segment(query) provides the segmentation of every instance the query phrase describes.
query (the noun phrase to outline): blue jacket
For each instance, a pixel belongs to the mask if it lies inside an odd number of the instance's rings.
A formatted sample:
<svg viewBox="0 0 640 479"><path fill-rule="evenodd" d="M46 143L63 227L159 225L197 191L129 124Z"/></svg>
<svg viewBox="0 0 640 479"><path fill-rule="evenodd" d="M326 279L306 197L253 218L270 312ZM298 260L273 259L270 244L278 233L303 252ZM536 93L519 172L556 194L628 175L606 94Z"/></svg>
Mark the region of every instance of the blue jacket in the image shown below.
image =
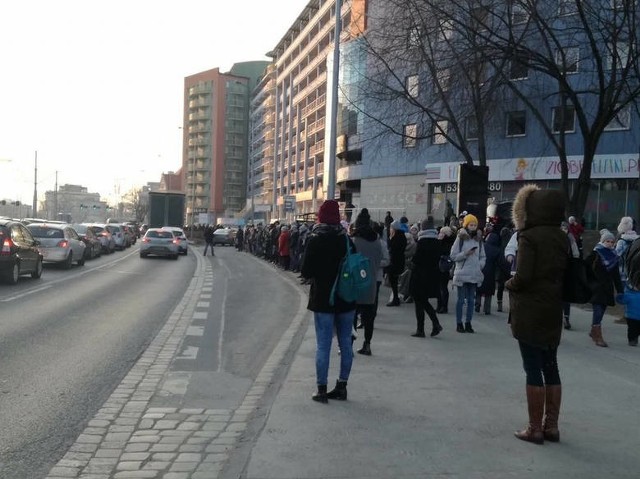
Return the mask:
<svg viewBox="0 0 640 479"><path fill-rule="evenodd" d="M625 288L625 292L622 294L618 294L616 297L617 302L625 305L625 318L640 321L640 291L636 290L632 290L628 288Z"/></svg>

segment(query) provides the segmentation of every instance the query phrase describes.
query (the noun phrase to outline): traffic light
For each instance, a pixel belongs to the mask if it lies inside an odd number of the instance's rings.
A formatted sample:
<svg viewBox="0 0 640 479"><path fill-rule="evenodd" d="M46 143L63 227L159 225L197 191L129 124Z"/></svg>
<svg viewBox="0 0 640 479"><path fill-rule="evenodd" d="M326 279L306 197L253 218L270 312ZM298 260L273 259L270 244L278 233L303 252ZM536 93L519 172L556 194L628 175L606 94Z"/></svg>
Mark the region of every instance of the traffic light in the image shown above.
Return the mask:
<svg viewBox="0 0 640 479"><path fill-rule="evenodd" d="M95 210L100 209L100 206L94 205L93 204L93 209Z"/></svg>
<svg viewBox="0 0 640 479"><path fill-rule="evenodd" d="M84 209L88 207L87 206L83 204L80 204L80 209Z"/></svg>

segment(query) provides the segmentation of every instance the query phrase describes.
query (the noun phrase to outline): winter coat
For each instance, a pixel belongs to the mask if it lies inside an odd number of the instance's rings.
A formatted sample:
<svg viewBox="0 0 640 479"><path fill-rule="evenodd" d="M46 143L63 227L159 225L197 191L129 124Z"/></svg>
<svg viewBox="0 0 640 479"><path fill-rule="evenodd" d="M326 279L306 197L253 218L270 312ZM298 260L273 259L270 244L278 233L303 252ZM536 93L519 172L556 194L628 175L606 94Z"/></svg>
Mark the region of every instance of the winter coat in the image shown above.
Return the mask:
<svg viewBox="0 0 640 479"><path fill-rule="evenodd" d="M290 232L287 230L281 232L278 238L278 254L283 257L290 256Z"/></svg>
<svg viewBox="0 0 640 479"><path fill-rule="evenodd" d="M382 249L382 257L380 267L377 272L376 277L376 282L382 282L384 279L384 269L390 265L390 257L388 247L386 242L381 238L378 239Z"/></svg>
<svg viewBox="0 0 640 479"><path fill-rule="evenodd" d="M416 251L417 246L417 242L411 233L405 233L405 238L406 236L407 241L405 249L405 266L409 265Z"/></svg>
<svg viewBox="0 0 640 479"><path fill-rule="evenodd" d="M308 240L301 266L301 274L303 278L311 280L307 309L316 312L336 313L354 311L356 306L355 302L346 302L336 295L334 307L329 304L330 294L337 276L340 264L346 253L346 233L341 225L316 224ZM353 243L349 240L352 252L356 252Z"/></svg>
<svg viewBox="0 0 640 479"><path fill-rule="evenodd" d="M441 240L439 240L441 244L440 246L441 250L441 256L450 256L451 249L456 238L456 234L452 234L447 236L443 236ZM446 271L444 272L440 271L440 282L448 282L451 278L452 271Z"/></svg>
<svg viewBox="0 0 640 479"><path fill-rule="evenodd" d="M495 294L498 263L501 255L500 244L500 238L498 234L494 233L490 233L484 241L484 248L486 257L485 264L482 270L484 278L482 283L479 287L478 292L485 295L491 295Z"/></svg>
<svg viewBox="0 0 640 479"><path fill-rule="evenodd" d="M409 288L411 295L414 299L425 303L430 298L437 298L440 294L440 272L438 266L440 257L442 253L442 247L441 242L437 237L437 231L434 229L420 231L418 238L416 251L412 259L412 268Z"/></svg>
<svg viewBox="0 0 640 479"><path fill-rule="evenodd" d="M482 284L484 277L482 270L484 267L486 258L484 245L480 238L478 231L475 237L471 237L465 228L460 228L450 251L450 257L455 263L453 282L453 286L461 286L465 283L470 283L478 285ZM475 248L474 252L468 253Z"/></svg>
<svg viewBox="0 0 640 479"><path fill-rule="evenodd" d="M562 327L562 304L563 278L569 256L570 247L567 236L559 227L564 218L565 202L564 194L559 190L541 190L535 185L528 185L521 188L513 203L513 219L518 232L516 266L515 275L505 283L505 287L509 292L510 298L511 327L513 336L524 343L538 347L557 347L560 342Z"/></svg>
<svg viewBox="0 0 640 479"><path fill-rule="evenodd" d="M363 227L355 230L352 240L358 252L368 258L370 262L370 272L372 280L367 294L359 298L356 304L368 305L375 304L377 289L377 284L376 280L383 256L383 246L374 230L370 227Z"/></svg>
<svg viewBox="0 0 640 479"><path fill-rule="evenodd" d="M614 287L618 293L623 293L623 288L617 263L611 270L607 271L600 255L596 250L599 247L606 248L599 243L594 250L589 254L585 261L589 269L587 277L593 294L589 302L593 304L597 304L611 306L615 305ZM615 250L611 250L615 254Z"/></svg>
<svg viewBox="0 0 640 479"><path fill-rule="evenodd" d="M634 230L626 232L620 235L620 239L617 241L615 249L616 253L620 256L621 259L619 263L619 270L622 282L627 280L627 274L626 255L631 245L635 240L639 238L638 234Z"/></svg>
<svg viewBox="0 0 640 479"><path fill-rule="evenodd" d="M401 231L396 231L391 239L389 239L388 244L390 259L390 264L387 270L389 274L394 274L399 275L403 273L405 268L405 251L407 242L405 234Z"/></svg>

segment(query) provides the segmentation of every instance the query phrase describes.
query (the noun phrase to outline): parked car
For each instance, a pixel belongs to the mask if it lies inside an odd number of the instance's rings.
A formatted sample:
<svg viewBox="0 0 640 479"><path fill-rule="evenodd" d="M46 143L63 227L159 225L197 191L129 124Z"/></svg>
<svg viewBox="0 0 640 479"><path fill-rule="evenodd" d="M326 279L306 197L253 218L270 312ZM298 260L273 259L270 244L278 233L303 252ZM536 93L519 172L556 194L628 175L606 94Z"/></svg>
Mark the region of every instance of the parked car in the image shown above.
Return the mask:
<svg viewBox="0 0 640 479"><path fill-rule="evenodd" d="M12 284L18 283L19 276L29 274L35 279L41 278L43 268L43 257L38 248L38 242L32 235L25 225L19 221L2 217L0 220L0 277L3 281Z"/></svg>
<svg viewBox="0 0 640 479"><path fill-rule="evenodd" d="M115 240L111 232L107 229L105 224L90 224L84 223L88 226L91 226L101 243L102 252L106 254L110 254L114 252L116 248L115 244Z"/></svg>
<svg viewBox="0 0 640 479"><path fill-rule="evenodd" d="M161 228L149 228L145 234L141 241L139 253L141 258L145 258L149 255L163 256L172 258L173 260L178 259L179 253L179 242L174 236L172 232Z"/></svg>
<svg viewBox="0 0 640 479"><path fill-rule="evenodd" d="M220 228L215 230L213 236L213 244L216 245L216 244L227 245L233 246L235 242L235 236L236 230L229 228Z"/></svg>
<svg viewBox="0 0 640 479"><path fill-rule="evenodd" d="M93 259L102 255L102 246L101 241L94 230L94 227L82 224L72 224L73 229L78 233L78 235L85 244L85 259Z"/></svg>
<svg viewBox="0 0 640 479"><path fill-rule="evenodd" d="M75 261L79 267L85 265L85 258L84 253L86 248L85 244L80 238L77 233L70 225L65 224L34 223L26 226L35 239L39 241L38 248L42 254L45 262L62 264L65 269L70 269Z"/></svg>
<svg viewBox="0 0 640 479"><path fill-rule="evenodd" d="M120 250L124 250L127 246L127 239L124 230L117 224L111 223L104 226L110 232L114 239L115 243L115 249Z"/></svg>
<svg viewBox="0 0 640 479"><path fill-rule="evenodd" d="M164 230L171 231L173 235L179 242L179 250L182 255L187 255L188 251L188 241L185 232L181 228L175 227L165 226L161 228Z"/></svg>

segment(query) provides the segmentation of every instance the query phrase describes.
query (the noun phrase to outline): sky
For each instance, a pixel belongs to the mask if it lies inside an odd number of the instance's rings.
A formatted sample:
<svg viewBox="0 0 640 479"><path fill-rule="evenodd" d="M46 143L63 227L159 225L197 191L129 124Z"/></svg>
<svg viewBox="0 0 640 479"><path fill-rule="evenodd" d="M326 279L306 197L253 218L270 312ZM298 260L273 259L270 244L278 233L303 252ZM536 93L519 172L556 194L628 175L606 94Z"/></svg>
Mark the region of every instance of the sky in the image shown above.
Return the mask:
<svg viewBox="0 0 640 479"><path fill-rule="evenodd" d="M132 188L160 179L160 173L179 169L181 161L184 77L217 67L226 72L236 62L268 59L264 53L274 48L309 0L249 0L237 1L215 0L26 0L12 1L0 1L0 198L32 204L36 153L39 198L57 185L80 184L111 202Z"/></svg>

